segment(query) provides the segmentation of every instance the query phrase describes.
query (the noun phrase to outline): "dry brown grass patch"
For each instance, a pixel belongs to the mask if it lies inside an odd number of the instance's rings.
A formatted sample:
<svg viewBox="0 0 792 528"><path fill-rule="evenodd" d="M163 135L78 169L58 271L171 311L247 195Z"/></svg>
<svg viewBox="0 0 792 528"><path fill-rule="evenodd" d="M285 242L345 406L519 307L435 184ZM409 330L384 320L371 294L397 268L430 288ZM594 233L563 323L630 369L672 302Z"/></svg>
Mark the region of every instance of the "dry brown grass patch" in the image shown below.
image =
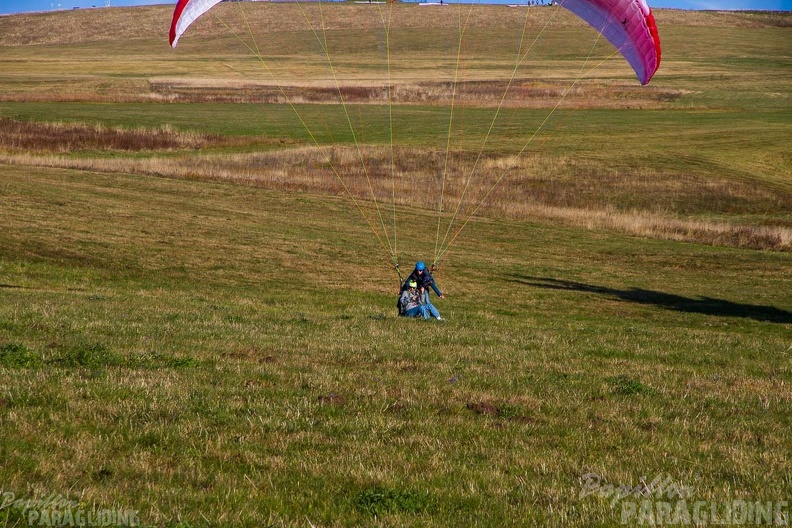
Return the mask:
<svg viewBox="0 0 792 528"><path fill-rule="evenodd" d="M135 129L112 128L97 124L65 123L45 123L18 121L8 118L0 118L0 149L8 149L12 151L45 152L63 153L83 150L108 150L131 151L181 149L205 147L211 141L216 139L206 135L188 132L180 132L166 126L154 129L139 128Z"/></svg>

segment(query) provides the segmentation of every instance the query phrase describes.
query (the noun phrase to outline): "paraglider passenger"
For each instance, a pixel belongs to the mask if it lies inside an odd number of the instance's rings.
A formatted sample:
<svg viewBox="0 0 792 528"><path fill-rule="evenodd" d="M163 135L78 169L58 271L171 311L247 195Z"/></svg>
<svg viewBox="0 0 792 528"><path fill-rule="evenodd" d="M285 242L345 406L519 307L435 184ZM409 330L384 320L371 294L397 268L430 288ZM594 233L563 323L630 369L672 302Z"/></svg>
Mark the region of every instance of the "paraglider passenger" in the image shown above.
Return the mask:
<svg viewBox="0 0 792 528"><path fill-rule="evenodd" d="M400 297L399 304L400 311L399 315L406 317L423 317L424 319L428 319L428 313L426 307L421 302L421 293L417 290L417 281L408 281L407 289L403 291Z"/></svg>

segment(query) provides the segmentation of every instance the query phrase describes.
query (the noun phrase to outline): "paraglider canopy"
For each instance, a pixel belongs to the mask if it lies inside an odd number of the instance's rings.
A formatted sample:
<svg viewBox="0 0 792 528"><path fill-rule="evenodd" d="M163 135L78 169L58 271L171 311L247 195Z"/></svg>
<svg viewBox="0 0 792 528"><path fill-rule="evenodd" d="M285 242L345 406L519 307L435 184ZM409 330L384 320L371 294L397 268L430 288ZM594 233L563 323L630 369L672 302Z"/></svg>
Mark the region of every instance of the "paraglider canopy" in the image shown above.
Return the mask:
<svg viewBox="0 0 792 528"><path fill-rule="evenodd" d="M581 18L597 30L616 48L632 67L642 85L647 84L659 67L661 54L659 34L651 10L644 0L562 0L559 4Z"/></svg>
<svg viewBox="0 0 792 528"><path fill-rule="evenodd" d="M575 14L601 33L619 52L629 63L642 85L647 84L659 68L661 54L660 39L653 14L645 0L561 0L556 3ZM222 0L178 0L174 12L169 37L170 44L175 48L180 37L195 20Z"/></svg>

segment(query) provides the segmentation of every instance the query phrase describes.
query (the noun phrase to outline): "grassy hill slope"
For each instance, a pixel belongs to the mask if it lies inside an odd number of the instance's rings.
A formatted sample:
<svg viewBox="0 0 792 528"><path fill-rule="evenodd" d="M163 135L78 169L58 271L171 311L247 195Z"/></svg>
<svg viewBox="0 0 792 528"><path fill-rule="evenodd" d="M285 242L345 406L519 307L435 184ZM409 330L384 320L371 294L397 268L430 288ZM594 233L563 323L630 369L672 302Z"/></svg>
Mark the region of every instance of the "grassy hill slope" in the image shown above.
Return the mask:
<svg viewBox="0 0 792 528"><path fill-rule="evenodd" d="M641 477L668 479L695 490L695 501L782 500L791 489L787 442L790 412L789 330L792 325L789 255L628 238L537 224L478 221L437 279L448 299L436 301L446 323L396 319L393 278L360 256L378 254L371 234L357 225L343 200L284 194L244 187L48 169L24 173L4 166L2 211L5 223L0 261L2 355L3 488L30 499L60 493L79 501L84 509L134 508L145 525L303 525L343 526L371 523L375 515L387 524L434 526L481 524L492 526L611 526L620 518L621 506L600 495L579 498L586 473L599 473L604 484L637 486ZM18 510L6 509L12 527L26 520Z"/></svg>

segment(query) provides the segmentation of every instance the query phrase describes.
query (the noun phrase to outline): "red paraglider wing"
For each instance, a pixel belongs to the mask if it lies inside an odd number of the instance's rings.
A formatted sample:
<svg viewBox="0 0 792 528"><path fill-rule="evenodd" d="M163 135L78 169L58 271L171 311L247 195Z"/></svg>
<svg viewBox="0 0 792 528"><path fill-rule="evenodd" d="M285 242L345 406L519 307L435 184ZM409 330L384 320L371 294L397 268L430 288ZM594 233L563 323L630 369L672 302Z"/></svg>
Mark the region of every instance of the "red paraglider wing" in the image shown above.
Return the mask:
<svg viewBox="0 0 792 528"><path fill-rule="evenodd" d="M651 10L644 0L561 0L561 5L581 18L601 33L624 57L633 69L642 85L647 84L659 67L661 54L659 34Z"/></svg>
<svg viewBox="0 0 792 528"><path fill-rule="evenodd" d="M169 35L169 43L175 48L180 37L189 26L195 20L210 9L215 5L221 2L221 0L178 0L175 8Z"/></svg>

